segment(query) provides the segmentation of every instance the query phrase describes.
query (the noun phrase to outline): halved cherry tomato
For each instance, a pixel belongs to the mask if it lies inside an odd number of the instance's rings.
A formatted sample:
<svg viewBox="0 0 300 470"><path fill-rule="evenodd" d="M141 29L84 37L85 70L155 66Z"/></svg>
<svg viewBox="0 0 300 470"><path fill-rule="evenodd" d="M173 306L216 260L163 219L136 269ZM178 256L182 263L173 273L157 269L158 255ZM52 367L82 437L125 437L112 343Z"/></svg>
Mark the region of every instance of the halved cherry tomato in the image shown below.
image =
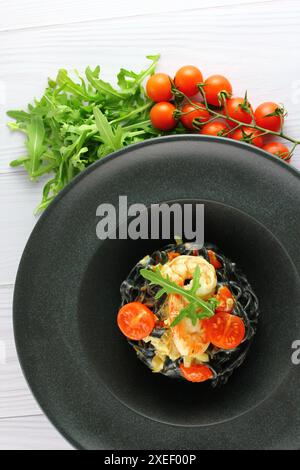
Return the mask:
<svg viewBox="0 0 300 470"><path fill-rule="evenodd" d="M257 107L254 114L255 120L258 126L275 132L279 131L281 127L281 122L282 124L284 119L283 115L283 111L281 111L281 107L277 104L272 102L264 102ZM277 112L279 112L279 115L276 115ZM270 116L270 114L274 114L274 115Z"/></svg>
<svg viewBox="0 0 300 470"><path fill-rule="evenodd" d="M168 102L163 101L155 104L152 108L150 112L150 118L153 126L156 128L164 131L173 129L176 126L177 122L174 117L174 113L176 109L174 105Z"/></svg>
<svg viewBox="0 0 300 470"><path fill-rule="evenodd" d="M266 144L261 148L266 151L283 159L288 161L289 159L289 150L285 145L280 142L270 142Z"/></svg>
<svg viewBox="0 0 300 470"><path fill-rule="evenodd" d="M231 84L227 78L221 75L212 75L205 80L204 92L205 92L207 102L211 105L216 106L221 106L222 104L219 100L219 93L224 92L227 97L230 97L232 93L232 88Z"/></svg>
<svg viewBox="0 0 300 470"><path fill-rule="evenodd" d="M197 118L200 122L201 123L208 121L210 117L210 115L203 104L199 102L194 102L194 105L198 106L202 109L194 108L196 107L191 104L187 104L182 108L182 112L183 114L180 119L181 119L182 124L187 128L195 131L195 127L193 125L193 120Z"/></svg>
<svg viewBox="0 0 300 470"><path fill-rule="evenodd" d="M226 109L229 117L230 117L246 124L250 124L252 120L252 116L250 112L247 112L244 108L243 110L243 106L245 99L240 97L232 97L226 101ZM232 127L236 126L236 123L232 121L228 120L228 124ZM248 104L249 108L253 114L253 112L252 108L249 102ZM224 109L222 113L225 113Z"/></svg>
<svg viewBox="0 0 300 470"><path fill-rule="evenodd" d="M218 136L222 136L223 134L228 132L229 130L228 126L224 122L216 120L213 121L208 123L207 123L201 128L200 133L204 135Z"/></svg>
<svg viewBox="0 0 300 470"><path fill-rule="evenodd" d="M172 98L171 82L171 78L167 74L161 73L156 73L149 78L147 82L146 87L147 94L149 98L156 102L165 101L170 101Z"/></svg>
<svg viewBox="0 0 300 470"><path fill-rule="evenodd" d="M214 269L218 269L222 267L222 265L218 260L214 251L210 250L207 251L209 258L209 262L216 268Z"/></svg>
<svg viewBox="0 0 300 470"><path fill-rule="evenodd" d="M182 374L185 379L191 382L202 382L212 378L213 377L213 373L211 369L207 366L203 365L193 365L189 367L186 367L182 364L180 364L180 369Z"/></svg>
<svg viewBox="0 0 300 470"><path fill-rule="evenodd" d="M231 313L234 307L234 298L231 292L227 286L221 286L218 290L218 291L215 297L219 302L218 306L216 308L216 312L224 312Z"/></svg>
<svg viewBox="0 0 300 470"><path fill-rule="evenodd" d="M214 316L206 320L205 321L206 334L211 343L218 348L227 350L236 348L242 341L245 336L245 326L243 320L238 316L223 312L214 314Z"/></svg>
<svg viewBox="0 0 300 470"><path fill-rule="evenodd" d="M231 138L235 140L244 141L248 143L258 147L262 147L264 143L263 138L260 134L261 134L261 132L253 128L245 127L243 127L236 130L232 133L230 134Z"/></svg>
<svg viewBox="0 0 300 470"><path fill-rule="evenodd" d="M126 304L119 310L117 320L118 325L122 333L127 337L133 340L140 340L144 338L150 334L154 328L156 319L154 314L150 309L140 302L133 302Z"/></svg>
<svg viewBox="0 0 300 470"><path fill-rule="evenodd" d="M198 93L197 83L198 84L203 82L203 77L201 71L196 67L191 65L187 65L180 68L177 72L174 80L176 88L187 96L189 97L194 95Z"/></svg>

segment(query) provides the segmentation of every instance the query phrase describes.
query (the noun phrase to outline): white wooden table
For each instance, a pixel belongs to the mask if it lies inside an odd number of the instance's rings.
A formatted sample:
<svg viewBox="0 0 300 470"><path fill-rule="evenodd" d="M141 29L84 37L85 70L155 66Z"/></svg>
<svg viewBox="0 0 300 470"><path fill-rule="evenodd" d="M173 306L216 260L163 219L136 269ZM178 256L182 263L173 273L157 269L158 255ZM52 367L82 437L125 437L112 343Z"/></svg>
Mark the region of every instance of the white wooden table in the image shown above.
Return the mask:
<svg viewBox="0 0 300 470"><path fill-rule="evenodd" d="M112 80L120 65L138 70L146 64L145 55L160 52L162 56L159 68L171 74L181 65L191 63L199 66L204 74L221 73L231 78L236 94L242 94L246 89L254 106L263 100L274 100L285 104L289 112L287 128L290 134L300 137L300 64L298 54L300 39L300 3L295 0L189 0L186 7L181 0L152 0L148 2L140 0L84 0L0 0L0 220L1 226L0 261L0 449L71 449L70 445L63 439L44 416L28 388L19 366L14 345L12 323L12 297L17 266L26 241L36 221L33 211L39 201L41 183L31 184L22 170L8 168L9 161L24 153L21 135L11 135L6 126L5 110L23 107L34 97L43 91L48 76L55 76L58 67L81 70L87 65L100 64L106 80ZM300 169L300 149L294 157L293 164Z"/></svg>

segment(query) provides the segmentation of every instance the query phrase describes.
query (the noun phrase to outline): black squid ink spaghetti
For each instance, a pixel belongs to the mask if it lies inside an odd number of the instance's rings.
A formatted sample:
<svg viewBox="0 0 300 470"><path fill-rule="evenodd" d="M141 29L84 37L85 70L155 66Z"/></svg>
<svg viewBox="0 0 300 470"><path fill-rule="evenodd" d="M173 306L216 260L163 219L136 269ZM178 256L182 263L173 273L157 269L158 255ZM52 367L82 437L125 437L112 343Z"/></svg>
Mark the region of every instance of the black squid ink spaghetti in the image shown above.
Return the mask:
<svg viewBox="0 0 300 470"><path fill-rule="evenodd" d="M154 372L163 374L169 377L182 379L192 382L202 382L209 380L213 386L224 384L233 372L244 360L256 331L259 313L257 298L244 274L215 246L205 245L200 251L187 242L176 245L170 245L145 257L133 268L121 286L122 305L118 314L118 326L136 352L139 359Z"/></svg>

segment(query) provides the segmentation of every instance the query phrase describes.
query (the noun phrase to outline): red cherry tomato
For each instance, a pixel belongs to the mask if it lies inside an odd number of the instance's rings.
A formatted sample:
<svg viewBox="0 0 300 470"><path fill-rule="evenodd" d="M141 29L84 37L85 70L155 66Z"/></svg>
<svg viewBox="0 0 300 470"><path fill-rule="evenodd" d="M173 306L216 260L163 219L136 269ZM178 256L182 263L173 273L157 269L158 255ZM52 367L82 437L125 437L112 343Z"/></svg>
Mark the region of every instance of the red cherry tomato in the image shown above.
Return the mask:
<svg viewBox="0 0 300 470"><path fill-rule="evenodd" d="M183 114L180 119L181 119L182 124L187 128L195 131L195 127L193 125L193 120L197 118L201 123L209 120L210 116L209 112L208 112L203 104L199 102L194 102L194 105L198 106L202 109L197 109L196 107L191 104L187 104L182 108L182 112Z"/></svg>
<svg viewBox="0 0 300 470"><path fill-rule="evenodd" d="M219 303L217 307L216 308L216 312L224 312L228 313L232 312L232 311L234 307L234 298L231 292L227 286L221 286L218 290L217 295L215 296Z"/></svg>
<svg viewBox="0 0 300 470"><path fill-rule="evenodd" d="M289 150L285 145L280 142L271 142L266 144L262 147L265 151L266 151L283 159L288 161L290 157L289 154Z"/></svg>
<svg viewBox="0 0 300 470"><path fill-rule="evenodd" d="M162 73L156 73L149 78L146 85L146 91L149 98L156 102L165 101L170 101L172 98L171 81L170 77L166 74Z"/></svg>
<svg viewBox="0 0 300 470"><path fill-rule="evenodd" d="M212 75L205 80L204 92L205 92L207 102L211 105L216 106L220 106L223 104L219 100L219 93L224 92L228 98L232 93L232 87L230 83L227 78L221 75Z"/></svg>
<svg viewBox="0 0 300 470"><path fill-rule="evenodd" d="M226 350L235 348L241 343L245 336L245 326L243 320L238 316L227 313L221 312L222 313L217 313L212 317L206 320L205 321L206 333L208 338L213 345L221 349L225 349Z"/></svg>
<svg viewBox="0 0 300 470"><path fill-rule="evenodd" d="M164 131L173 129L176 126L177 122L174 116L174 112L176 109L174 105L168 102L163 101L155 104L152 108L150 112L150 118L153 126L156 128Z"/></svg>
<svg viewBox="0 0 300 470"><path fill-rule="evenodd" d="M257 125L265 129L277 132L281 129L281 123L283 123L284 119L283 115L276 115L270 116L268 115L273 114L282 108L278 104L271 102L264 102L257 107L254 114L254 117Z"/></svg>
<svg viewBox="0 0 300 470"><path fill-rule="evenodd" d="M216 268L214 269L219 269L223 266L222 265L218 260L214 251L210 250L208 250L209 262Z"/></svg>
<svg viewBox="0 0 300 470"><path fill-rule="evenodd" d="M229 118L230 117L246 124L250 124L252 120L252 115L244 109L243 108L244 100L245 102L244 98L238 97L232 97L226 101L226 107ZM228 124L232 127L236 126L236 123L232 121L228 120ZM253 115L253 109L249 102L248 105Z"/></svg>
<svg viewBox="0 0 300 470"><path fill-rule="evenodd" d="M129 338L133 340L140 340L144 338L150 334L154 328L156 319L154 314L150 309L140 302L132 302L127 304L126 304L119 310L118 314L117 321L119 328L124 335Z"/></svg>
<svg viewBox="0 0 300 470"><path fill-rule="evenodd" d="M198 84L203 82L203 77L201 71L196 67L191 65L187 65L180 68L177 72L174 80L176 88L187 96L189 97L194 95L199 92L197 85Z"/></svg>
<svg viewBox="0 0 300 470"><path fill-rule="evenodd" d="M216 120L205 124L204 124L200 131L201 134L206 135L217 136L221 136L229 130L227 125L224 122Z"/></svg>
<svg viewBox="0 0 300 470"><path fill-rule="evenodd" d="M247 127L243 127L236 130L232 133L230 134L231 138L235 140L244 141L258 147L262 147L264 143L262 138L264 137L260 136L261 132L255 129Z"/></svg>
<svg viewBox="0 0 300 470"><path fill-rule="evenodd" d="M189 367L185 367L182 363L180 366L181 373L185 379L191 382L202 382L212 378L213 377L213 373L211 369L207 366L203 365L193 365Z"/></svg>

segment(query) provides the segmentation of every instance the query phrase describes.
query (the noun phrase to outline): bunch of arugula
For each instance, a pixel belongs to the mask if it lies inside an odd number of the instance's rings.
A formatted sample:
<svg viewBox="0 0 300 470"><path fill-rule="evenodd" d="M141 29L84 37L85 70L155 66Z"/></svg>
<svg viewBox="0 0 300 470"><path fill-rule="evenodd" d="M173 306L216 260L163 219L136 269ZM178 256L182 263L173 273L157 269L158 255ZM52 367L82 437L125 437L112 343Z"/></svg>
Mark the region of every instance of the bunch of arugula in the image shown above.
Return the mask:
<svg viewBox="0 0 300 470"><path fill-rule="evenodd" d="M111 84L104 81L99 77L100 71L99 65L93 70L87 66L84 78L77 73L77 79L73 80L65 69L59 70L56 80L49 79L47 87L42 98L29 105L27 111L8 111L7 115L17 121L8 123L11 130L23 132L26 136L27 154L11 162L11 166L23 166L33 181L45 174L51 175L44 187L42 200L37 209L41 211L48 205L60 190L89 165L110 153L128 145L163 134L153 128L149 119L149 113L152 103L145 94L143 83L146 77L154 73L160 55L146 57L151 60L151 64L146 70L136 73L122 68L117 77L118 87L114 88Z"/></svg>
<svg viewBox="0 0 300 470"><path fill-rule="evenodd" d="M157 299L161 298L163 294L178 294L184 297L189 302L178 314L171 324L171 328L175 326L184 318L189 318L194 326L198 320L212 317L215 313L215 309L219 302L214 297L210 298L206 301L197 296L197 292L200 286L200 275L201 275L199 266L197 266L195 270L192 282L192 285L190 289L185 289L179 286L168 277L164 279L159 269L154 270L144 269L140 269L140 274L146 279L150 281L150 285L156 285L162 287L157 293L155 297Z"/></svg>

